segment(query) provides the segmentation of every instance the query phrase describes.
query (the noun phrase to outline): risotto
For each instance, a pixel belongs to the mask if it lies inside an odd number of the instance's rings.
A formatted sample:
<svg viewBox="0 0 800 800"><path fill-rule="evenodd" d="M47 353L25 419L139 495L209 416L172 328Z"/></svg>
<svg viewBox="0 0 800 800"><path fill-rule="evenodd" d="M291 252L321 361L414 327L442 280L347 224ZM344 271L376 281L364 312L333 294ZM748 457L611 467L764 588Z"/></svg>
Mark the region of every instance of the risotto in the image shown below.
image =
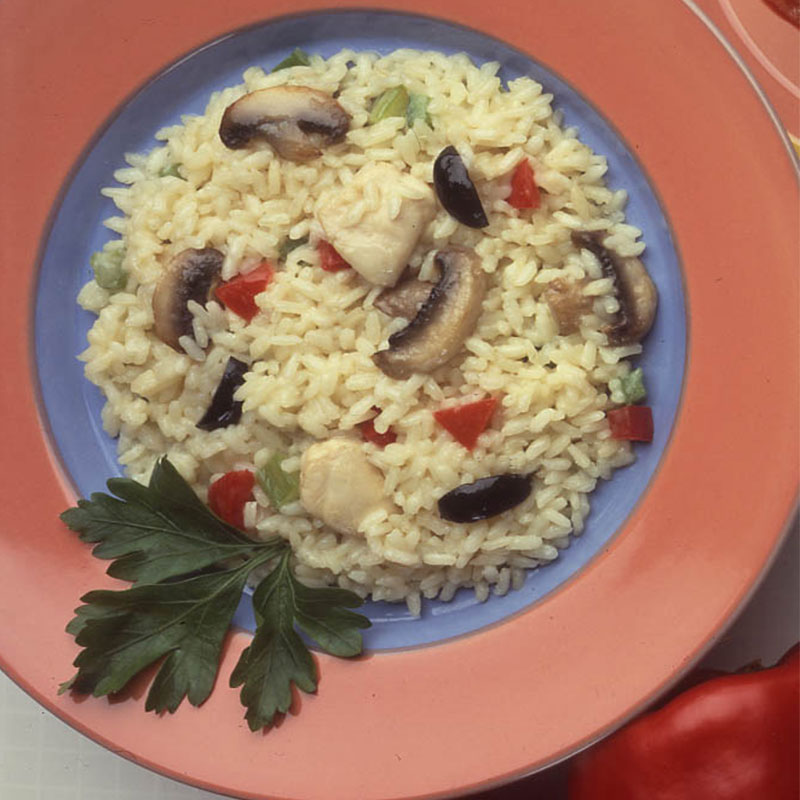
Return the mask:
<svg viewBox="0 0 800 800"><path fill-rule="evenodd" d="M497 62L475 66L467 56L399 50L385 56L345 50L327 59L302 55L276 71L250 67L242 83L213 94L204 113L159 131L152 152L125 156L129 166L114 173L120 186L103 190L121 212L104 223L119 236L92 259L96 277L83 287L78 303L97 314L83 355L86 376L104 392L103 427L118 440L119 461L130 476L145 482L157 458L165 455L217 513L231 515L254 538L278 535L291 541L299 577L311 585L336 584L377 600L403 601L418 615L422 597L449 600L459 587L472 587L480 600L522 585L526 570L552 561L584 529L595 484L634 459L629 440L612 435L608 414L630 404L625 387L655 309L655 291L638 256L645 250L638 230L624 222L625 192L605 186L606 160L579 141L576 129L564 128L541 85L526 76L501 84ZM219 494L245 474L237 508Z"/></svg>

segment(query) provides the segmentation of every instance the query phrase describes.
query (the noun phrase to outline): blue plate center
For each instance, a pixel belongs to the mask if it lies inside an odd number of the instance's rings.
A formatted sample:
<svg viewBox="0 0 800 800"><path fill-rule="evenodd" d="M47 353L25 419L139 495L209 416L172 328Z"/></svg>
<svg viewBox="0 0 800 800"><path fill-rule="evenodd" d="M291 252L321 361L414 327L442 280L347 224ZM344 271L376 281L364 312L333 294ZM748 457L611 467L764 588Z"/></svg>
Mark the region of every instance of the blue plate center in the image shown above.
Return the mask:
<svg viewBox="0 0 800 800"><path fill-rule="evenodd" d="M653 444L637 446L637 461L600 485L590 498L591 510L584 533L550 565L530 572L522 589L479 603L471 590L461 590L451 602L424 601L421 619L411 617L404 605L369 602L364 607L374 626L365 634L365 646L371 650L425 645L479 630L529 607L575 574L603 548L637 504L654 475L669 438L680 401L686 354L686 316L680 265L664 211L641 166L611 122L552 70L497 40L454 24L418 16L384 12L342 11L283 18L235 32L197 50L168 67L115 111L84 151L66 182L48 234L39 271L34 324L36 355L42 398L56 449L81 496L104 489L107 478L123 474L116 458L116 443L104 433L100 419L103 400L100 391L83 377L82 364L75 358L86 346L86 335L95 317L81 310L74 301L82 285L90 278L89 259L111 236L101 221L118 212L111 202L100 195L100 188L114 184L113 171L122 166L124 153L147 151L157 144L152 136L163 126L179 123L181 114L202 114L211 92L240 82L243 71L251 65L274 66L296 47L327 57L345 48L386 52L402 47L451 53L466 52L474 62L499 61L505 81L524 75L534 78L555 96L554 107L562 112L565 125L578 127L580 139L609 160L608 186L628 191L627 221L644 231L646 265L660 292L659 312L638 364L644 368L655 425ZM253 621L248 597L244 598L236 617L239 624L252 629Z"/></svg>

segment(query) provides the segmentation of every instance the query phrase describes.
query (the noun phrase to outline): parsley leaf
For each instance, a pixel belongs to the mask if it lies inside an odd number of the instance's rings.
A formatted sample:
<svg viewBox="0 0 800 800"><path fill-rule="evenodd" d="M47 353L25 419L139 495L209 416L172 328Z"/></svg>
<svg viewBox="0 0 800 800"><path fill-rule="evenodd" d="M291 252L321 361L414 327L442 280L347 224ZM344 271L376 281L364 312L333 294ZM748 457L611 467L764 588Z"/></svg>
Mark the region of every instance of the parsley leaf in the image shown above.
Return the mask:
<svg viewBox="0 0 800 800"><path fill-rule="evenodd" d="M216 677L223 641L237 607L249 573L254 567L273 556L269 551L236 568L174 582L138 586L122 591L92 591L80 598L86 604L75 611L77 615L67 628L83 649L74 662L79 671L62 689L68 688L81 694L105 695L121 691L135 675L165 656L151 687L146 702L146 710L174 712L186 696L193 705L200 705L210 694Z"/></svg>
<svg viewBox="0 0 800 800"><path fill-rule="evenodd" d="M92 555L105 559L116 559L108 569L108 574L121 579L139 583L157 583L166 579L189 574L231 558L252 555L266 545L250 540L243 534L217 517L203 504L169 461L162 458L155 464L148 487L129 479L117 478L107 481L107 487L117 498L101 493L92 494L90 500L78 500L78 507L61 513L61 519L86 542L96 544ZM277 554L284 545L281 539L266 543Z"/></svg>
<svg viewBox="0 0 800 800"><path fill-rule="evenodd" d="M301 584L290 572L288 552L283 554L276 567L259 585L253 596L253 605L259 622L252 644L244 650L230 678L231 687L242 686L240 697L247 709L246 718L252 731L256 731L270 724L278 712L286 712L291 704L291 683L304 691L313 693L317 686L316 666L295 626L317 642L322 649L334 655L345 657L358 655L362 648L362 639L359 629L371 626L368 619L346 609L362 604L357 595L343 589L312 589Z"/></svg>
<svg viewBox="0 0 800 800"><path fill-rule="evenodd" d="M93 555L113 560L108 573L136 584L124 591L93 591L86 594L67 629L82 649L74 661L78 673L59 690L101 696L121 691L137 673L161 661L147 697L145 710L174 712L185 698L193 705L201 705L212 691L219 666L223 642L251 572L274 561L274 568L257 586L253 598L257 626L253 642L242 654L231 678L231 686L243 685L241 696L249 725L254 731L271 723L276 713L286 711L291 701L291 684L311 693L317 686L316 665L298 629L333 655L348 657L361 653L362 639L358 629L370 626L369 620L346 609L362 604L356 594L340 589L312 589L301 584L291 573L289 543L277 537L263 542L252 541L209 511L166 458L157 461L148 487L128 479L110 479L107 486L114 496L97 492L60 516L84 541L95 544Z"/></svg>

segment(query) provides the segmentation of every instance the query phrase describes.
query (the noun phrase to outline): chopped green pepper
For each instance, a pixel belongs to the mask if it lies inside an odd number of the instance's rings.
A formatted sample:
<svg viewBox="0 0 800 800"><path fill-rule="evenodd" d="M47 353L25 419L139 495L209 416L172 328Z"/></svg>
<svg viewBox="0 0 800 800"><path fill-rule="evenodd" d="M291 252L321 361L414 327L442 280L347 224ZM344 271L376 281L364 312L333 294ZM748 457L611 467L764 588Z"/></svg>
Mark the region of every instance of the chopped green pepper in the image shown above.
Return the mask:
<svg viewBox="0 0 800 800"><path fill-rule="evenodd" d="M180 179L185 180L179 171L182 164L178 163L170 163L159 170L158 177L176 177Z"/></svg>
<svg viewBox="0 0 800 800"><path fill-rule="evenodd" d="M279 260L285 263L288 254L297 248L308 243L309 241L309 236L307 235L297 239L293 239L287 236L283 241L279 249Z"/></svg>
<svg viewBox="0 0 800 800"><path fill-rule="evenodd" d="M646 398L646 391L643 380L643 369L640 367L633 370L627 375L621 378L620 382L622 391L625 396L625 400L627 404L631 404L640 402Z"/></svg>
<svg viewBox="0 0 800 800"><path fill-rule="evenodd" d="M125 256L125 246L121 238L106 243L100 251L94 253L90 258L90 264L94 273L96 283L104 289L111 291L119 291L125 288L127 281L127 272L121 267Z"/></svg>
<svg viewBox="0 0 800 800"><path fill-rule="evenodd" d="M406 119L409 127L413 127L414 122L418 120L424 121L427 125L432 127L432 122L427 110L431 98L426 95L418 93L410 93L408 105L406 112Z"/></svg>
<svg viewBox="0 0 800 800"><path fill-rule="evenodd" d="M299 499L299 473L287 473L281 466L286 457L284 453L275 453L263 467L257 471L256 476L258 482L263 491L267 494L273 507L277 509L287 504L294 502Z"/></svg>
<svg viewBox="0 0 800 800"><path fill-rule="evenodd" d="M291 54L276 65L271 71L272 73L288 68L298 66L310 66L310 60L308 54L300 48L295 48Z"/></svg>
<svg viewBox="0 0 800 800"><path fill-rule="evenodd" d="M372 106L369 116L369 124L374 124L388 117L405 117L409 103L409 95L405 87L401 85L386 90L376 98Z"/></svg>

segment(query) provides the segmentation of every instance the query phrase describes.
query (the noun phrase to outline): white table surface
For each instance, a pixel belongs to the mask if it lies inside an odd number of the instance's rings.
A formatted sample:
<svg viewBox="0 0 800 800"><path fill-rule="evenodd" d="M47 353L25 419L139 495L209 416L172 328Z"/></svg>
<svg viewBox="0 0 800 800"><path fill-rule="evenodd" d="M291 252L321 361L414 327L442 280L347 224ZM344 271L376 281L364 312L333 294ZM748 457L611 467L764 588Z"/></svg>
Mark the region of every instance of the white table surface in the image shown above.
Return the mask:
<svg viewBox="0 0 800 800"><path fill-rule="evenodd" d="M172 781L136 765L106 750L72 729L40 706L0 672L0 799L5 800L168 800L205 800L221 796ZM800 638L800 541L796 525L777 556L767 576L743 612L704 660L708 666L733 669L759 658L770 664ZM558 796L551 794L548 800L559 800Z"/></svg>

